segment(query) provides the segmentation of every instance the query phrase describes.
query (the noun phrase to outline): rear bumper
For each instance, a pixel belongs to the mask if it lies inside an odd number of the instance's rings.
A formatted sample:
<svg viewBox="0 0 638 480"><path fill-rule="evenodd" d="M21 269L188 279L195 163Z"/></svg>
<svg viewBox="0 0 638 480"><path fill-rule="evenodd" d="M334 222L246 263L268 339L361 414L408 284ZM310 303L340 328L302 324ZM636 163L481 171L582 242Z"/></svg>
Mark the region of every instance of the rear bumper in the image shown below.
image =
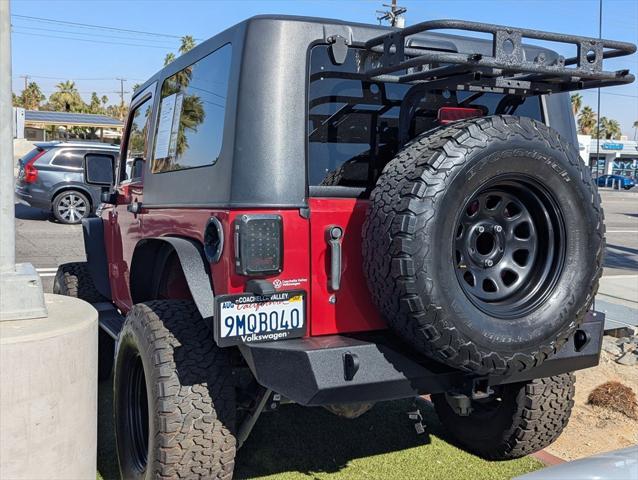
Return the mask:
<svg viewBox="0 0 638 480"><path fill-rule="evenodd" d="M15 196L20 202L32 207L47 210L51 209L51 199L47 195L40 191L32 191L24 187L17 185L15 191Z"/></svg>
<svg viewBox="0 0 638 480"><path fill-rule="evenodd" d="M257 380L260 384L302 405L322 405L340 403L381 401L409 397L429 393L440 393L465 386L477 376L453 369L432 361L424 362L421 357L399 352L397 346L362 336L347 336L334 335L246 345L239 346ZM490 385L510 383L551 376L598 365L603 334L604 314L597 312L589 312L579 330L556 355L539 366L522 373L505 376L492 376L487 379ZM353 363L359 364L354 373ZM580 343L584 337L585 343Z"/></svg>

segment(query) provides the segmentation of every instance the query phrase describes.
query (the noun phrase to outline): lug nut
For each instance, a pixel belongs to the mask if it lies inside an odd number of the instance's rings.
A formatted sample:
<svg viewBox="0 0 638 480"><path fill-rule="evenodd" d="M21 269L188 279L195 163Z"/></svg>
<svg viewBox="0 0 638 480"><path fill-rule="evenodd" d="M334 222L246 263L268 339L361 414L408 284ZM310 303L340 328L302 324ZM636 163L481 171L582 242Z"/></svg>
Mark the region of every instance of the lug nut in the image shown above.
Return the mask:
<svg viewBox="0 0 638 480"><path fill-rule="evenodd" d="M502 231L502 227L499 225L497 225L494 227L495 231L500 233Z"/></svg>
<svg viewBox="0 0 638 480"><path fill-rule="evenodd" d="M477 230L479 233L483 233L484 232L484 228L483 226L479 226L477 229Z"/></svg>
<svg viewBox="0 0 638 480"><path fill-rule="evenodd" d="M494 266L493 265L493 261L489 259L485 261L485 265L488 267Z"/></svg>

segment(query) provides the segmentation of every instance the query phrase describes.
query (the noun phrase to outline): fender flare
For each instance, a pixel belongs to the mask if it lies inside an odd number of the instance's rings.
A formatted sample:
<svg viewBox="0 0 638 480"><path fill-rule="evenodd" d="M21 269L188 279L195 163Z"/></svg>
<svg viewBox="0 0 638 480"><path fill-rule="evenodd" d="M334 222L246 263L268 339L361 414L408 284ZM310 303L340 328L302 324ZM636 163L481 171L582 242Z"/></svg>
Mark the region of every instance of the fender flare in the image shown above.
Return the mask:
<svg viewBox="0 0 638 480"><path fill-rule="evenodd" d="M82 225L84 245L87 262L88 270L94 285L99 293L106 298L111 299L111 291L108 270L108 264L106 254L104 234L104 226L102 218L98 217L82 218Z"/></svg>
<svg viewBox="0 0 638 480"><path fill-rule="evenodd" d="M206 319L214 317L215 308L214 305L214 293L208 271L201 248L195 241L188 239L177 237L150 237L141 240L136 249L141 245L149 241L155 241L170 245L177 255L194 302L201 316ZM135 267L135 260L133 260L131 267L131 272Z"/></svg>

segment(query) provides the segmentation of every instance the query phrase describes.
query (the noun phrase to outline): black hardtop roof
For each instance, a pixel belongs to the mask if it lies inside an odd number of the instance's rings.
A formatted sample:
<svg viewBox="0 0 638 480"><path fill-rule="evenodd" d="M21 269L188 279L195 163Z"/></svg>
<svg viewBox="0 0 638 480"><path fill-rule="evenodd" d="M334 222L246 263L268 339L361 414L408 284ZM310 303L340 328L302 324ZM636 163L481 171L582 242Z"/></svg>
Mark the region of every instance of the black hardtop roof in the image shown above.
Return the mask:
<svg viewBox="0 0 638 480"><path fill-rule="evenodd" d="M167 76L167 71L173 72L176 63L185 67L192 64L209 52L217 48L217 38L232 32L249 28L255 24L273 22L288 22L303 23L326 26L341 26L349 29L351 36L350 41L357 42L364 42L373 37L399 29L395 27L355 22L326 18L276 14L263 14L250 17L220 32L194 47L193 49L177 58L170 64L158 71L139 87L133 94L133 99L154 82ZM469 51L483 51L490 52L492 45L491 40L477 37L435 32L429 32L411 35L408 45L418 48L432 48L443 49L460 52ZM555 51L542 47L525 45L536 53L543 51L551 57L557 55Z"/></svg>

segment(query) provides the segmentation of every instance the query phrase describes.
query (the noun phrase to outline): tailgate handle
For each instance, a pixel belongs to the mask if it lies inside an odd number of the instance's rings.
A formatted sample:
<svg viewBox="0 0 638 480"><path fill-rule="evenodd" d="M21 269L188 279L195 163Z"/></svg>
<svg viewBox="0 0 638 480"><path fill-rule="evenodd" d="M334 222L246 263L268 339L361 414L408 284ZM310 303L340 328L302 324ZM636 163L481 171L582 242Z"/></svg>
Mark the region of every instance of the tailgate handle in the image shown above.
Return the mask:
<svg viewBox="0 0 638 480"><path fill-rule="evenodd" d="M327 230L327 240L330 247L330 253L331 257L330 262L330 289L333 291L338 291L340 287L342 268L342 252L341 245L343 234L343 229L338 226L330 226Z"/></svg>

